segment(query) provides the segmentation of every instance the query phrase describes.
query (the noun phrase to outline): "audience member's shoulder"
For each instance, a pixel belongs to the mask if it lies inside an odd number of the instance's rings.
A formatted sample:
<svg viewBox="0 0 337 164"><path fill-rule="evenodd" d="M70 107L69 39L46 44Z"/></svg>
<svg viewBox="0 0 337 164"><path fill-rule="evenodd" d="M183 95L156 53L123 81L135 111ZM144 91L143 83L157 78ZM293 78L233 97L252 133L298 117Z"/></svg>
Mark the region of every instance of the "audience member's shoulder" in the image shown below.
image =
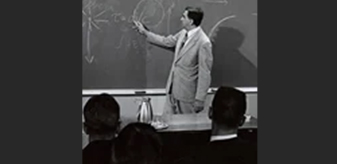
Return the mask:
<svg viewBox="0 0 337 164"><path fill-rule="evenodd" d="M203 153L198 155L200 159L198 159L197 163L205 163L216 164L220 163L239 164L253 164L257 163L257 149L256 144L253 143L242 139L240 138L234 138L236 139L222 140L210 142L201 152Z"/></svg>
<svg viewBox="0 0 337 164"><path fill-rule="evenodd" d="M237 143L238 145L242 145L244 147L250 147L254 148L258 145L257 144L248 140L240 138L239 136L237 139Z"/></svg>
<svg viewBox="0 0 337 164"><path fill-rule="evenodd" d="M111 153L112 147L114 141L112 140L100 140L98 141L94 141L89 143L82 151L82 163L85 164L105 164L110 161L111 157Z"/></svg>
<svg viewBox="0 0 337 164"><path fill-rule="evenodd" d="M257 164L257 143L252 142L248 140L240 139L242 138L237 138L237 141L235 145L238 149L237 150L238 155L239 153L240 160L242 163Z"/></svg>
<svg viewBox="0 0 337 164"><path fill-rule="evenodd" d="M245 152L250 154L251 153L255 153L253 152L257 151L257 144L241 138L237 137L238 138L227 140L211 142L209 148L210 149L219 148L217 149L222 149L234 152L236 149L237 153L243 153Z"/></svg>
<svg viewBox="0 0 337 164"><path fill-rule="evenodd" d="M96 141L93 141L88 144L83 150L83 152L92 150L97 149L102 149L106 148L113 145L111 144L115 141L113 140L100 140Z"/></svg>

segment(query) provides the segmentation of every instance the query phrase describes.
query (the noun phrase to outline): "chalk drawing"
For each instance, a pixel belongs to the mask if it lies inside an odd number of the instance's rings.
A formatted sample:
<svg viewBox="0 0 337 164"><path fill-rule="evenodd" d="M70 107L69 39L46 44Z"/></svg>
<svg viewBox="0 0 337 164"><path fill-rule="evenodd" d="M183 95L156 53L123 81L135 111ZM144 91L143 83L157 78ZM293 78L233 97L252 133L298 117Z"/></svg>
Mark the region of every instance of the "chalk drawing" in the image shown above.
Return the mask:
<svg viewBox="0 0 337 164"><path fill-rule="evenodd" d="M125 21L126 19L125 15L124 17L123 15L121 18L122 21Z"/></svg>
<svg viewBox="0 0 337 164"><path fill-rule="evenodd" d="M222 4L223 3L225 5L227 5L229 2L226 0L203 0L203 2L208 3Z"/></svg>
<svg viewBox="0 0 337 164"><path fill-rule="evenodd" d="M107 11L105 10L104 10L98 14L94 16L95 18L101 15Z"/></svg>
<svg viewBox="0 0 337 164"><path fill-rule="evenodd" d="M128 18L128 23L133 23L133 19L134 21L135 19L133 15Z"/></svg>
<svg viewBox="0 0 337 164"><path fill-rule="evenodd" d="M215 31L221 23L227 21L228 20L237 17L234 15L230 15L232 16L228 16L224 18L223 18L214 25L211 29L208 35L208 37L212 39L213 37L214 39Z"/></svg>
<svg viewBox="0 0 337 164"><path fill-rule="evenodd" d="M102 23L100 22L107 23L110 21L106 20L101 20L95 19L97 20L93 20L97 23Z"/></svg>
<svg viewBox="0 0 337 164"><path fill-rule="evenodd" d="M159 16L160 18L159 20L151 21L150 23L148 20L146 25L149 27L153 27L154 28L158 26L163 20L165 16L164 8L162 4L157 0L141 0L136 6L133 12L132 16L134 20L140 21L143 23L144 23L143 21Z"/></svg>
<svg viewBox="0 0 337 164"><path fill-rule="evenodd" d="M170 33L170 23L172 11L175 6L175 4L173 1L170 7L169 6L167 13L168 11L167 18L167 32Z"/></svg>
<svg viewBox="0 0 337 164"><path fill-rule="evenodd" d="M126 43L126 47L128 50L131 44L130 41L130 37Z"/></svg>
<svg viewBox="0 0 337 164"><path fill-rule="evenodd" d="M82 22L82 27L86 29L86 52L85 59L86 59L88 63L92 63L94 58L93 54L91 52L91 48L90 50L91 44L91 39L90 41L91 36L91 32L92 33L94 29L99 30L101 30L100 23L108 23L109 21L104 19L100 19L100 18L106 11L106 9L102 9L102 4L101 6L97 6L96 1L90 0L89 0L88 4L85 5L82 10L82 13L85 17L86 18L82 20L85 22ZM97 7L101 10L98 14L94 14L94 13L92 10Z"/></svg>
<svg viewBox="0 0 337 164"><path fill-rule="evenodd" d="M119 35L117 39L115 35L116 42L111 46L115 49L121 52L121 54L127 54L131 47L133 49L138 49L143 47L141 41L135 40L131 38L130 30L133 23L133 20L140 19L144 22L146 22L148 27L154 27L158 25L163 21L165 14L163 5L157 0L142 0L138 1L136 7L131 10L131 15L125 15L121 12L115 9L120 6L120 4L114 5L107 5L96 0L82 0L83 4L82 13L83 42L84 50L83 54L86 61L90 64L94 61L95 55L92 50L93 44L93 39L97 39L95 37L96 33L103 30L104 25L115 25L120 29L116 32L123 34Z"/></svg>
<svg viewBox="0 0 337 164"><path fill-rule="evenodd" d="M122 45L122 43L124 39L125 36L123 35L120 40L119 44L116 48L115 46L116 49L120 49Z"/></svg>
<svg viewBox="0 0 337 164"><path fill-rule="evenodd" d="M138 48L138 44L136 40L132 40L133 46L133 48L137 49Z"/></svg>
<svg viewBox="0 0 337 164"><path fill-rule="evenodd" d="M90 52L90 30L87 30L87 43L86 41L87 45L86 48L87 46L87 53L89 53L85 56L85 60L86 59L88 63L92 63L92 62L94 58L95 57L91 55Z"/></svg>

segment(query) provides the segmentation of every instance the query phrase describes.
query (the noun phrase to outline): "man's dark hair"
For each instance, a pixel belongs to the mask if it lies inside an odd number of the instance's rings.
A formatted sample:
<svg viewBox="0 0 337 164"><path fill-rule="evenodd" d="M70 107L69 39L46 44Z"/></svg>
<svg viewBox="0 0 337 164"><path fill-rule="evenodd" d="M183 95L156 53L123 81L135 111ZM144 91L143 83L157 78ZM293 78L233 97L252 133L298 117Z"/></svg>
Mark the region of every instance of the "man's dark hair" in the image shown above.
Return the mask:
<svg viewBox="0 0 337 164"><path fill-rule="evenodd" d="M119 124L120 114L120 109L119 105L115 99L111 96L105 93L102 94L93 96L87 102L84 107L84 118L85 120L84 125L86 129L86 133L89 135L103 135L114 134L117 129Z"/></svg>
<svg viewBox="0 0 337 164"><path fill-rule="evenodd" d="M162 148L163 144L159 135L156 131L151 125L143 123L132 123L125 126L119 134L113 148L112 153L113 151L112 159L113 163L120 164L157 164L161 162Z"/></svg>
<svg viewBox="0 0 337 164"><path fill-rule="evenodd" d="M201 24L203 17L204 14L201 8L197 7L196 8L188 6L188 7L185 8L186 11L188 11L188 14L187 14L189 18L193 20L193 24L196 26L199 26Z"/></svg>
<svg viewBox="0 0 337 164"><path fill-rule="evenodd" d="M225 125L226 127L233 128L238 128L242 122L245 117L244 116L244 115L246 111L246 94L243 92L232 87L222 86L220 87L219 87L214 97L212 104L212 119L216 124Z"/></svg>

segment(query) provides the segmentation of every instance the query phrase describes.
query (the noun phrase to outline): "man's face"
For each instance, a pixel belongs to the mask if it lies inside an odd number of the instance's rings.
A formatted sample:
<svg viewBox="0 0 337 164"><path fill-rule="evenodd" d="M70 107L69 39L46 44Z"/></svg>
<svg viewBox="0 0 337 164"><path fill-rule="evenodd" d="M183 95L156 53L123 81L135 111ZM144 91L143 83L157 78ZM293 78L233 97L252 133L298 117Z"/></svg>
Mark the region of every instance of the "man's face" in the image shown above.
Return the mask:
<svg viewBox="0 0 337 164"><path fill-rule="evenodd" d="M191 20L188 16L188 11L184 11L184 12L180 20L181 20L183 28L189 27L192 23L192 18Z"/></svg>

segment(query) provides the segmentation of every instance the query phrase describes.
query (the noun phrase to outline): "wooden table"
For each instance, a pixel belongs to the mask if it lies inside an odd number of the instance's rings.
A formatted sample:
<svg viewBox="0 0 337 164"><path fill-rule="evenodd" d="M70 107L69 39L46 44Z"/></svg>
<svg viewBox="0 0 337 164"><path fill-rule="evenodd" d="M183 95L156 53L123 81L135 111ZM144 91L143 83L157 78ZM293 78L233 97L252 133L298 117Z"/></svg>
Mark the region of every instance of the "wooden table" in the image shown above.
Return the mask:
<svg viewBox="0 0 337 164"><path fill-rule="evenodd" d="M208 117L208 113L202 113L198 114L190 114L172 115L165 117L167 118L161 118L170 126L166 129L158 130L160 132L169 132L190 131L199 131L210 130L211 128L211 121ZM248 121L246 121L244 125L239 128L241 129L257 129L258 125L257 123L257 119L253 117ZM130 118L132 117L122 117L122 127L123 127L129 123L134 122L136 122L136 117ZM159 116L154 116L157 117Z"/></svg>

